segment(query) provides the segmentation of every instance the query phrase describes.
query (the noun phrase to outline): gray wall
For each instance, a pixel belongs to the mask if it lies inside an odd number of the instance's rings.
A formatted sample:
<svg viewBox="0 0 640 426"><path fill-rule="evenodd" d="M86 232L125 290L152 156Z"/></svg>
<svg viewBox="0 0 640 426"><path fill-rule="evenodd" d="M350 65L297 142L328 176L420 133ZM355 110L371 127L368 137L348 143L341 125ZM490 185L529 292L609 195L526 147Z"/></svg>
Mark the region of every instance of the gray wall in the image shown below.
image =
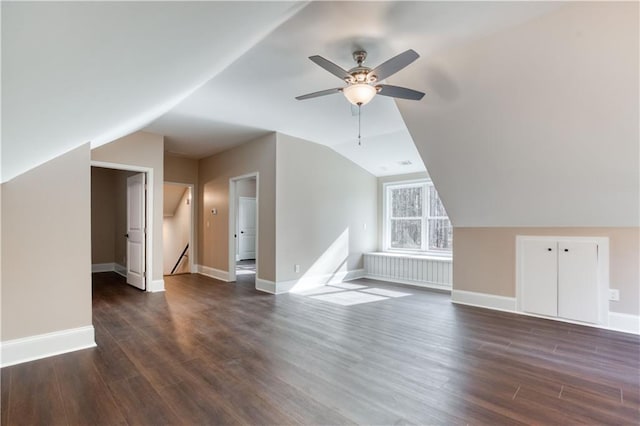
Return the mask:
<svg viewBox="0 0 640 426"><path fill-rule="evenodd" d="M305 277L332 275L337 272L353 271L363 267L362 253L375 251L377 246L377 178L328 147L278 133L276 184L277 202L276 234L277 238L277 261L276 274L278 282L296 280ZM295 263L301 266L300 274L293 271Z"/></svg>

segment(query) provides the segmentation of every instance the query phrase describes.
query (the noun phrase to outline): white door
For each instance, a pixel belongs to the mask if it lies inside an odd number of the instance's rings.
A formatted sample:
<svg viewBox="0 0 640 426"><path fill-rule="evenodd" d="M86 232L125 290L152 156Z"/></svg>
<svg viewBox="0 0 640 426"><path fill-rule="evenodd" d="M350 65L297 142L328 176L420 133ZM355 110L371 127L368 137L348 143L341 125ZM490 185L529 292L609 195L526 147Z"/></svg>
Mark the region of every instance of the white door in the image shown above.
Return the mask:
<svg viewBox="0 0 640 426"><path fill-rule="evenodd" d="M127 283L140 289L145 289L145 173L140 173L127 178L127 242L126 246L127 260Z"/></svg>
<svg viewBox="0 0 640 426"><path fill-rule="evenodd" d="M557 242L553 241L533 240L523 240L521 247L521 269L522 310L531 313L549 316L558 316L558 280L557 274L558 263Z"/></svg>
<svg viewBox="0 0 640 426"><path fill-rule="evenodd" d="M559 249L558 282L558 316L567 319L592 323L599 323L598 262L597 242L578 242L560 241L558 245Z"/></svg>
<svg viewBox="0 0 640 426"><path fill-rule="evenodd" d="M240 260L251 259L255 259L256 243L256 199L248 197L239 197L238 220L238 252Z"/></svg>

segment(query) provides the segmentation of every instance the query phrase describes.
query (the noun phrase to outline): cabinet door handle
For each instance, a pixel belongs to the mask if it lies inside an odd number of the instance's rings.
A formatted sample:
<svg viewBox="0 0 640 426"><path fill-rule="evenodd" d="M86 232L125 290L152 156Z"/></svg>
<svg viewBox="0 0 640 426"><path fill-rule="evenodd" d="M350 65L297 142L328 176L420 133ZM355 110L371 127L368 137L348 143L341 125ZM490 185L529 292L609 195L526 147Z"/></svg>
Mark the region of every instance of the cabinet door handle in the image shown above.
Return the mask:
<svg viewBox="0 0 640 426"><path fill-rule="evenodd" d="M552 251L552 248L548 248L548 251Z"/></svg>
<svg viewBox="0 0 640 426"><path fill-rule="evenodd" d="M566 252L570 251L569 250L565 248L564 251Z"/></svg>

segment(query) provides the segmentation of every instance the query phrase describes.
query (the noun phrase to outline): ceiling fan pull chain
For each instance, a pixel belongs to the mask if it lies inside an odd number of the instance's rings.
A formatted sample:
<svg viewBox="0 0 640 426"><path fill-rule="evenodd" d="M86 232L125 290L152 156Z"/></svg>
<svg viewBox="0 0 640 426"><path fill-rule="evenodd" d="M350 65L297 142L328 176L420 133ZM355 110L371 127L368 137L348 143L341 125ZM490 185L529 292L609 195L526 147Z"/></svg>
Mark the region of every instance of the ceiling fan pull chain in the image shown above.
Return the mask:
<svg viewBox="0 0 640 426"><path fill-rule="evenodd" d="M358 146L361 146L361 104L358 104Z"/></svg>

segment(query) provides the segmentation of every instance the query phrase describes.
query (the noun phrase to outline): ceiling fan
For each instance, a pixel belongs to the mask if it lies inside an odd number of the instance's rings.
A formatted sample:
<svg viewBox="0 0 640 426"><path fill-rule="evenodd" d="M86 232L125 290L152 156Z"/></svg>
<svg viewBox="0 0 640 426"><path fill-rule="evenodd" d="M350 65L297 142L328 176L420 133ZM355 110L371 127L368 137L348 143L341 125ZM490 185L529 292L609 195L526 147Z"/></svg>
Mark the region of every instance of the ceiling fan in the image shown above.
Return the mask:
<svg viewBox="0 0 640 426"><path fill-rule="evenodd" d="M318 55L310 56L309 59L329 72L343 80L348 85L340 88L334 88L295 97L298 101L338 93L343 93L347 100L354 105L361 106L367 104L376 94L396 98L412 100L421 100L425 94L415 90L397 86L376 83L383 80L401 70L420 57L414 50L410 49L372 69L362 65L367 56L367 52L363 50L353 52L353 57L356 62L357 66L347 71L330 61Z"/></svg>

